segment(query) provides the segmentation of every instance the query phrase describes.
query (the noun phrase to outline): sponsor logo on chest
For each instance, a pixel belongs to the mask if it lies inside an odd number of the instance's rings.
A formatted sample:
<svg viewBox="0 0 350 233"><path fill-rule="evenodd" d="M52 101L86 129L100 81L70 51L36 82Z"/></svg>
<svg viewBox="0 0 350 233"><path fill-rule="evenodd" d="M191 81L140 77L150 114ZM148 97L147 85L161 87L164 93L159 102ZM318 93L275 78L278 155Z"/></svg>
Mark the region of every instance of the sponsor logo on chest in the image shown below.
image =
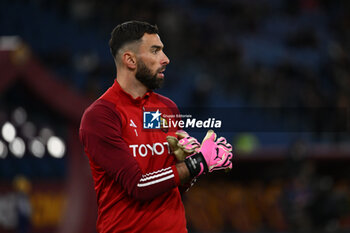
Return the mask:
<svg viewBox="0 0 350 233"><path fill-rule="evenodd" d="M129 148L131 148L133 156L136 157L141 156L139 157L154 156L161 155L165 153L170 154L170 149L168 143L169 142L155 142L157 143L149 144L135 144L129 145Z"/></svg>

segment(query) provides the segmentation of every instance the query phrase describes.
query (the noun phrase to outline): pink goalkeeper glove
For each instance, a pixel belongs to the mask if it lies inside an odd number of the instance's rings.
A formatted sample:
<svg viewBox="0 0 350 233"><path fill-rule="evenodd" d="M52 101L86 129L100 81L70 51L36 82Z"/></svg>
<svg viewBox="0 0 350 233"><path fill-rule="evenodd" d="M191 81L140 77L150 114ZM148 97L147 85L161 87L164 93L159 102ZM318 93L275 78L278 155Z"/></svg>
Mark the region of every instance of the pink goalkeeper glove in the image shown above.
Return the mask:
<svg viewBox="0 0 350 233"><path fill-rule="evenodd" d="M209 168L209 172L211 172L214 170L219 170L227 168L232 169L232 161L231 161L233 157L232 149L232 145L228 143L224 137L219 137L221 138L217 139L216 143L219 150L218 154L222 154L221 160L220 161L216 160L217 162L215 166L214 165L210 167Z"/></svg>
<svg viewBox="0 0 350 233"><path fill-rule="evenodd" d="M196 152L198 153L200 148L200 144L197 140L196 138L190 136L186 133L187 135L180 140L179 139L178 146L181 148L188 154L190 155ZM175 134L179 135L178 132ZM184 130L183 132L185 132Z"/></svg>
<svg viewBox="0 0 350 233"><path fill-rule="evenodd" d="M175 156L178 162L181 162L185 160L185 158L194 153L200 151L196 151L200 148L200 145L196 138L191 137L188 133L183 130L179 130L175 133L177 137L171 136L167 136L167 138L166 138L172 152Z"/></svg>
<svg viewBox="0 0 350 233"><path fill-rule="evenodd" d="M202 142L201 146L198 151L199 152L190 156L185 159L185 163L189 170L192 177L196 177L200 175L209 171L224 169L228 168L232 169L232 164L231 160L233 156L232 151L232 146L227 142L225 138L221 137L216 141L216 135L213 130L209 130L206 135Z"/></svg>

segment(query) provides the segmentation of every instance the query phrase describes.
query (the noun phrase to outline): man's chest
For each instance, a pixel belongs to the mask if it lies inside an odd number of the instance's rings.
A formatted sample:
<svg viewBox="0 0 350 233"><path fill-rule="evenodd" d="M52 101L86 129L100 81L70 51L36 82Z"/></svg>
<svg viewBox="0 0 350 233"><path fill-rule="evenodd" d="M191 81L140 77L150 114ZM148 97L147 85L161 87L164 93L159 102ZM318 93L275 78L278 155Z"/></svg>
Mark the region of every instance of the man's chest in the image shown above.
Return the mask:
<svg viewBox="0 0 350 233"><path fill-rule="evenodd" d="M175 135L173 131L166 130L162 129L149 129L145 128L145 112L144 108L135 108L128 108L126 112L126 110L121 110L123 119L122 134L123 139L127 144L132 155L138 162L141 168L146 172L150 170L156 169L160 167L169 166L174 163L174 157L171 153L166 137L170 135L174 136Z"/></svg>

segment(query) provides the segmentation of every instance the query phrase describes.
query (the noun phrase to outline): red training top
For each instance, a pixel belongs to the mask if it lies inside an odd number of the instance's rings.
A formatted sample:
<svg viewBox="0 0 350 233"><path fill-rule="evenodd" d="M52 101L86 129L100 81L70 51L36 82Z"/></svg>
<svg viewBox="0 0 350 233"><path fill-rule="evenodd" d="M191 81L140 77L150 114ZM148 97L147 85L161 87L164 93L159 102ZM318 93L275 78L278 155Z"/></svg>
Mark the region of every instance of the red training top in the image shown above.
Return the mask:
<svg viewBox="0 0 350 233"><path fill-rule="evenodd" d="M97 229L99 233L114 232L145 232L180 233L187 232L185 214L179 191L177 187L180 183L178 174L175 165L175 158L170 152L166 137L170 135L175 136L173 129L168 131L157 129L149 130L143 129L143 112L150 108L155 111L159 109L163 114L174 114L178 113L177 105L169 99L152 91L148 92L141 98L134 98L123 90L116 80L112 86L86 110L82 118L80 128L80 138L84 146L85 151L88 157L94 181L98 205Z"/></svg>

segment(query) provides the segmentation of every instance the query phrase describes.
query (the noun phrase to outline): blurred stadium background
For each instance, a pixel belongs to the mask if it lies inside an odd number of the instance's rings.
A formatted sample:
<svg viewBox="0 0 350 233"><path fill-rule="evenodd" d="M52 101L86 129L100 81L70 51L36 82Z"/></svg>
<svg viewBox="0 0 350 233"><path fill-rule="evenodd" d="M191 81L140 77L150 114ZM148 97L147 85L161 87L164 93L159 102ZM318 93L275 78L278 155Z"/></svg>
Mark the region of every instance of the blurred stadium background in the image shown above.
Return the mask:
<svg viewBox="0 0 350 233"><path fill-rule="evenodd" d="M78 138L78 126L83 110L112 84L115 73L114 64L109 52L108 41L111 30L118 24L131 19L144 20L158 25L171 63L168 67L165 87L159 92L171 98L181 107L197 106L230 109L234 112L246 108L277 109L282 108L322 108L321 113L305 115L307 125L294 131L292 126L281 132L276 128L284 119L263 122L260 115L252 114L234 124L264 124L258 131L253 127L233 132L223 129L222 135L234 144L237 152L232 172L228 174L219 173L202 179L183 197L190 232L257 232L261 233L290 232L350 232L350 159L349 134L350 68L350 2L345 0L145 0L114 1L109 0L0 0L0 232L71 233L95 233L96 204L88 162L83 154ZM339 112L345 116L345 122L326 117L328 112ZM192 132L198 137L203 137L205 132Z"/></svg>

